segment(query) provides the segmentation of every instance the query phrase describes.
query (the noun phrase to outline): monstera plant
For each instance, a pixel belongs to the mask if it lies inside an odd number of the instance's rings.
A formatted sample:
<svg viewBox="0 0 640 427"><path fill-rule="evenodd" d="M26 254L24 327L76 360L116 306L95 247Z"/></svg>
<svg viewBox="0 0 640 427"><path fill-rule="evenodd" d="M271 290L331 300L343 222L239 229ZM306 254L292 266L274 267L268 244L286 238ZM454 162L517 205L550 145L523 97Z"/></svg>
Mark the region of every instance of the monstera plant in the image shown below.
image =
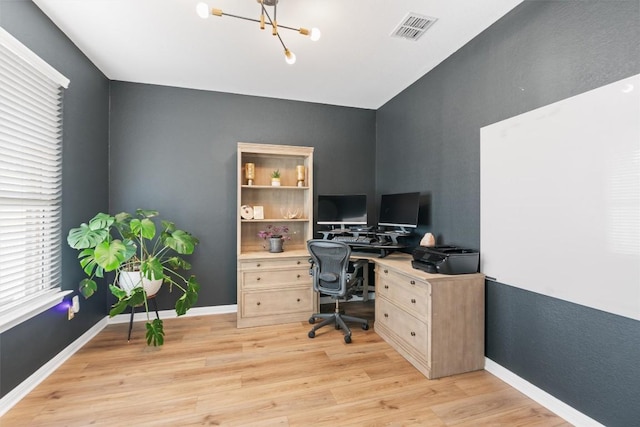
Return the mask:
<svg viewBox="0 0 640 427"><path fill-rule="evenodd" d="M175 223L163 220L158 221L158 211L137 209L135 214L123 212L114 216L100 212L88 222L70 230L67 239L68 244L79 251L79 262L87 277L80 282L79 290L86 299L97 291L98 285L95 278L103 278L107 272L113 272L113 282L108 285L111 292L117 299L110 311L110 317L121 313L128 307L144 305L147 316L146 331L147 344L156 346L164 344L163 322L159 319L150 320L148 300L157 289L150 291L146 284L151 281L168 284L170 291L177 290L183 294L176 300L175 309L178 316L185 314L197 300L200 287L194 275L187 276L183 274L192 266L180 256L192 254L199 240L188 232L176 228ZM133 284L125 286L124 275L132 272L137 278Z"/></svg>

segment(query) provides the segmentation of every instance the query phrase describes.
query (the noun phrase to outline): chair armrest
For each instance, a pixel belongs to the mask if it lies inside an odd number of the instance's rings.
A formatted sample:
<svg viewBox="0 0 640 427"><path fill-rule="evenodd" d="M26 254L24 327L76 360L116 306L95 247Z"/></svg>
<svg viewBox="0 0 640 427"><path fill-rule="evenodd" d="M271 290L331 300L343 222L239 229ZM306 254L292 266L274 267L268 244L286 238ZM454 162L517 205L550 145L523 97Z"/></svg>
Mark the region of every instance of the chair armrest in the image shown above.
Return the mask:
<svg viewBox="0 0 640 427"><path fill-rule="evenodd" d="M349 275L356 276L358 272L364 268L368 268L368 260L364 260L360 259L362 260L357 260L352 262L353 270Z"/></svg>
<svg viewBox="0 0 640 427"><path fill-rule="evenodd" d="M353 265L355 270L362 268L363 268L366 266L368 266L368 260L363 259L359 259L352 262Z"/></svg>

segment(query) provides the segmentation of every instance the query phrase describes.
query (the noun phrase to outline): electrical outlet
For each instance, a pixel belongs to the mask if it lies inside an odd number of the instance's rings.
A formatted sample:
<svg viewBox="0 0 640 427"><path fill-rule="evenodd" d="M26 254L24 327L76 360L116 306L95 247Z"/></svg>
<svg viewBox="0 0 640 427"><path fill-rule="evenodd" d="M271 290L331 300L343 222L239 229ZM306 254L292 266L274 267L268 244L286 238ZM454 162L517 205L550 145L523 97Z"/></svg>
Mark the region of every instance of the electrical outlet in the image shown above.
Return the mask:
<svg viewBox="0 0 640 427"><path fill-rule="evenodd" d="M74 312L72 306L69 306L68 309L68 320L70 320L74 318Z"/></svg>
<svg viewBox="0 0 640 427"><path fill-rule="evenodd" d="M77 295L74 295L72 299L72 310L74 313L78 313L80 309L79 299Z"/></svg>

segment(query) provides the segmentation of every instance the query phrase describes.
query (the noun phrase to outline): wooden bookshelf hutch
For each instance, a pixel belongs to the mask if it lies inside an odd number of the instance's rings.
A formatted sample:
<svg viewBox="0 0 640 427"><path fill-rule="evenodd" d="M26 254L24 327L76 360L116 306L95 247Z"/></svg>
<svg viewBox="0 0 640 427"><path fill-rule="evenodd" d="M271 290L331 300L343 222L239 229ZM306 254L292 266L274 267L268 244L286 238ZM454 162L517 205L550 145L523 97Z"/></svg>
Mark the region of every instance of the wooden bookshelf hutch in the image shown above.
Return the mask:
<svg viewBox="0 0 640 427"><path fill-rule="evenodd" d="M318 308L318 298L313 289L309 269L306 241L313 237L313 147L262 144L238 142L237 151L237 307L237 324L238 328L284 323L307 320ZM290 240L285 240L283 252L269 253L269 242L258 237L259 232L270 226L287 227ZM276 170L280 172L280 185L274 186L271 182L271 173ZM247 176L247 163L254 171L253 181L250 186ZM257 211L259 218L252 217ZM298 179L301 172L304 180Z"/></svg>

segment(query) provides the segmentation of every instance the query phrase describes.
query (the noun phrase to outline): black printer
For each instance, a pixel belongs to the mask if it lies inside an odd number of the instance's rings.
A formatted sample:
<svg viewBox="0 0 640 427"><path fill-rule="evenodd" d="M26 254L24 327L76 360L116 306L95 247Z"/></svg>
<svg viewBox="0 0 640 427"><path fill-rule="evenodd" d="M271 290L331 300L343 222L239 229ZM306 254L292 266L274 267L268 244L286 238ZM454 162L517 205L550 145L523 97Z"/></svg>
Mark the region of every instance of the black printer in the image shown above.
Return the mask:
<svg viewBox="0 0 640 427"><path fill-rule="evenodd" d="M461 248L454 246L435 246L433 247L419 246L413 250L413 257L412 264L413 268L419 269L429 273L454 274L461 274L474 273L478 272L479 266L479 252L474 250Z"/></svg>

